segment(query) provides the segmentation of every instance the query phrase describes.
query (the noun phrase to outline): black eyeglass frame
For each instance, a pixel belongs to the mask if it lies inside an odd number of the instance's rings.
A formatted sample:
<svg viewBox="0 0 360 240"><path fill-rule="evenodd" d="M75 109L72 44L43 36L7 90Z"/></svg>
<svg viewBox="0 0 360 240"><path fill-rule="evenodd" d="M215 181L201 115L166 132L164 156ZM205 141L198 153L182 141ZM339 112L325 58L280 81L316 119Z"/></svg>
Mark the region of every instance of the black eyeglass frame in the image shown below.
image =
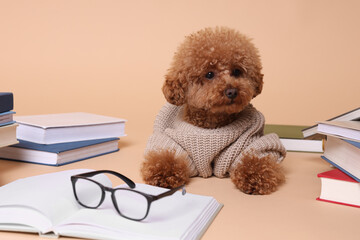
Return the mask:
<svg viewBox="0 0 360 240"><path fill-rule="evenodd" d="M141 221L145 219L148 215L150 208L152 202L173 194L178 190L183 189L182 192L183 196L186 193L185 188L185 184L180 186L169 190L165 192L158 195L153 195L145 193L135 190L136 184L132 180L121 174L117 172L109 170L100 170L98 171L94 171L78 174L71 177L72 186L74 195L77 202L82 206L86 208L95 209L101 205L105 199L106 191L110 192L112 201L115 208L118 213L123 217L127 219L137 221ZM147 201L147 207L146 214L141 218L132 218L122 214L118 207L115 195L116 190L125 190L134 192L139 194L145 197ZM98 205L94 207L87 206L79 201L76 191L75 186L77 179L85 179L92 182L96 184L100 187L102 191L102 195ZM90 178L96 175L101 174L105 173L110 174L115 176L119 178L125 182L131 189L125 188L115 188L107 187L96 181Z"/></svg>

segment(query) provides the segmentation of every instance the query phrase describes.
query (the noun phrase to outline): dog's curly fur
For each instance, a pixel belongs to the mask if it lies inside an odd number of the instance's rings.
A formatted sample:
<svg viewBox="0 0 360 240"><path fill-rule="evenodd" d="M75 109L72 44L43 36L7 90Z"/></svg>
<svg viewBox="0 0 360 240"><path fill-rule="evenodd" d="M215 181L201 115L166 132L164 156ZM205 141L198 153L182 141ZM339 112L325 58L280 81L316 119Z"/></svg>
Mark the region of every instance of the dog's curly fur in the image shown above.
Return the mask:
<svg viewBox="0 0 360 240"><path fill-rule="evenodd" d="M167 102L179 106L184 105L185 109L184 120L196 126L204 128L216 128L224 126L234 121L238 115L250 102L256 96L261 93L263 85L263 75L261 71L262 67L258 51L247 37L236 31L225 27L207 28L188 36L175 53L172 64L165 77L165 81L162 89ZM267 194L276 190L276 187L284 181L284 176L281 170L274 160L265 157L260 159L255 155L248 155L231 174L231 179L240 190L250 194ZM167 187L175 187L189 181L189 170L183 159L176 157L174 152L168 151L150 151L147 155L141 171L145 182L150 184Z"/></svg>
<svg viewBox="0 0 360 240"><path fill-rule="evenodd" d="M248 38L236 31L226 28L217 28L215 29L207 28L187 37L176 53L170 69L165 77L165 82L163 86L163 92L168 102L178 106L186 104L186 114L185 119L189 122L197 126L208 128L214 128L223 126L229 123L236 117L233 117L247 106L252 98L261 93L263 84L261 70L262 68L257 49L252 44ZM230 99L224 95L224 91L231 88L238 89L238 96L234 99ZM211 71L214 76L210 79L206 77Z"/></svg>
<svg viewBox="0 0 360 240"><path fill-rule="evenodd" d="M190 174L189 170L185 156L176 156L173 150L165 150L153 151L148 153L146 157L147 161L146 166L141 169L141 173L145 182L152 185L168 188L174 188L186 184L189 180Z"/></svg>
<svg viewBox="0 0 360 240"><path fill-rule="evenodd" d="M234 170L230 173L230 177L235 186L239 189L245 193L250 194L258 194L262 195L265 194L269 194L277 190L277 186L285 182L285 179L282 167L273 159L271 159L270 155L260 158L253 154L249 154L244 156L242 160L242 164L238 164Z"/></svg>

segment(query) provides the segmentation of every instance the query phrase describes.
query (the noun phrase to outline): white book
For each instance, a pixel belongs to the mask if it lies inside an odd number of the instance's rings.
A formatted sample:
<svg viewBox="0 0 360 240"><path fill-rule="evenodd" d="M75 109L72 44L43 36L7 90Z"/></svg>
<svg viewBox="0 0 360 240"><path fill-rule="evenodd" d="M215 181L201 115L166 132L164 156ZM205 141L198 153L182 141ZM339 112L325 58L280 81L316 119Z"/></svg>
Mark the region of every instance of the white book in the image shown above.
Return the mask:
<svg viewBox="0 0 360 240"><path fill-rule="evenodd" d="M317 132L322 134L341 138L347 139L349 140L360 141L360 121L324 121L326 122L321 122L319 123L317 128Z"/></svg>
<svg viewBox="0 0 360 240"><path fill-rule="evenodd" d="M326 121L360 121L360 109L359 107L357 108L342 114L329 119ZM318 124L317 124L310 127L303 129L302 131L304 138L311 139L321 139L325 138L321 134L317 133L317 130Z"/></svg>
<svg viewBox="0 0 360 240"><path fill-rule="evenodd" d="M19 179L0 188L0 230L9 231L37 232L41 235L65 236L95 239L124 239L128 240L139 239L199 239L206 230L223 205L219 203L212 197L187 193L184 195L179 191L170 196L163 198L152 203L147 218L141 221L128 220L117 213L112 203L110 194L106 194L105 200L101 206L97 209L84 208L76 202L72 188L70 176L90 171L85 169L76 169ZM155 195L169 190L144 184L136 184L136 190ZM105 186L112 186L108 176L102 174L95 176L96 180Z"/></svg>
<svg viewBox="0 0 360 240"><path fill-rule="evenodd" d="M18 126L17 122L12 124L3 126L0 126L0 148L18 143L16 136L16 130Z"/></svg>
<svg viewBox="0 0 360 240"><path fill-rule="evenodd" d="M51 144L67 142L71 142L104 138L121 137L125 136L125 119L111 117L88 113L78 112L73 113L47 114L41 115L19 116L14 117L19 126L17 130L17 138L23 140L43 144Z"/></svg>

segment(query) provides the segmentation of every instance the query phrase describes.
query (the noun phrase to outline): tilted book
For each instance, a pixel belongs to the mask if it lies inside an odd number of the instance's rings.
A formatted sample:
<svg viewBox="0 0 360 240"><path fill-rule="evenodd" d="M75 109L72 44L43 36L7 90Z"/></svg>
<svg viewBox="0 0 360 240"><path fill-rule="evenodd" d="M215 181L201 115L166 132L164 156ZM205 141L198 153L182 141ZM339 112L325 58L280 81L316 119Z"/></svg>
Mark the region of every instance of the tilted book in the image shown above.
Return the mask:
<svg viewBox="0 0 360 240"><path fill-rule="evenodd" d="M9 92L0 92L0 113L5 112L7 112L13 110L14 105L13 102L13 93Z"/></svg>
<svg viewBox="0 0 360 240"><path fill-rule="evenodd" d="M353 109L349 111L329 119L326 121L360 121L360 106L359 108ZM309 139L323 139L324 137L325 136L317 132L317 130L318 124L317 124L310 127L304 128L302 131L304 138Z"/></svg>
<svg viewBox="0 0 360 240"><path fill-rule="evenodd" d="M317 200L345 205L356 207L360 207L360 183L356 181L338 169L333 169L335 170L328 171L318 174L318 176L321 180L321 191L320 195Z"/></svg>
<svg viewBox="0 0 360 240"><path fill-rule="evenodd" d="M360 182L360 158L359 160L360 152L360 142L351 141L329 136L328 137L325 143L325 149L323 159L328 162L332 165L341 170L359 182Z"/></svg>
<svg viewBox="0 0 360 240"><path fill-rule="evenodd" d="M320 122L318 125L317 132L322 133L320 134L328 135L351 140L360 141L360 121L326 121L324 122Z"/></svg>
<svg viewBox="0 0 360 240"><path fill-rule="evenodd" d="M80 238L125 240L144 239L152 239L156 240L167 239L199 239L219 212L222 206L212 197L187 193L183 195L179 191L170 196L163 198L152 203L147 218L141 221L132 221L120 216L114 208L111 200L111 196L106 194L105 200L99 208L95 209L84 208L78 204L74 196L70 179L72 175L90 171L83 169L76 169L35 176L17 180L0 188L0 230L9 231L18 231L39 233L45 235L67 236ZM155 195L162 193L168 190L163 188L142 184L136 184L135 190ZM105 186L111 187L111 182L107 175L96 175L96 181Z"/></svg>
<svg viewBox="0 0 360 240"><path fill-rule="evenodd" d="M74 142L51 144L46 145L44 144L40 144L19 140L19 143L8 147L0 148L0 158L9 160L13 160L48 165L55 166L59 166L82 160L118 151L118 142L119 138L107 138L105 139L100 139Z"/></svg>
<svg viewBox="0 0 360 240"><path fill-rule="evenodd" d="M306 128L306 126L296 125L289 125L269 124L265 124L264 134L275 133L279 136L280 140L284 146L287 151L305 152L309 152L322 153L323 151L323 140L316 140L304 139L302 133L302 129Z"/></svg>
<svg viewBox="0 0 360 240"><path fill-rule="evenodd" d="M78 141L125 136L125 119L111 117L88 113L78 112L73 113L47 114L42 115L16 116L15 120L19 125L17 132L17 138L23 140L43 144L49 144Z"/></svg>

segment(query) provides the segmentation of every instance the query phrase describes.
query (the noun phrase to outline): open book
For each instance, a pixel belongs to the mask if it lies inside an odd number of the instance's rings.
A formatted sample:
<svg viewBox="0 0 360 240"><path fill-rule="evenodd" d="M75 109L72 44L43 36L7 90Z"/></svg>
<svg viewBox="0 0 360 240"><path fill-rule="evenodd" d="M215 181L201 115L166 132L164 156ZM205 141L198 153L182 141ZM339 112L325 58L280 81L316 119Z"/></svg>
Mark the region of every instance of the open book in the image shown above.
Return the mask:
<svg viewBox="0 0 360 240"><path fill-rule="evenodd" d="M149 214L142 222L134 221L121 217L114 208L109 194L107 193L104 203L97 209L90 209L82 207L76 202L71 185L70 176L89 171L85 169L76 169L19 179L0 188L0 230L11 231L37 232L41 235L56 235L95 239L157 239L199 239L223 206L212 197L187 193L184 197L179 191L171 196L163 198L152 203ZM136 184L136 190L156 195L168 190L144 184ZM106 175L97 175L95 180L106 186L111 186L111 182Z"/></svg>

